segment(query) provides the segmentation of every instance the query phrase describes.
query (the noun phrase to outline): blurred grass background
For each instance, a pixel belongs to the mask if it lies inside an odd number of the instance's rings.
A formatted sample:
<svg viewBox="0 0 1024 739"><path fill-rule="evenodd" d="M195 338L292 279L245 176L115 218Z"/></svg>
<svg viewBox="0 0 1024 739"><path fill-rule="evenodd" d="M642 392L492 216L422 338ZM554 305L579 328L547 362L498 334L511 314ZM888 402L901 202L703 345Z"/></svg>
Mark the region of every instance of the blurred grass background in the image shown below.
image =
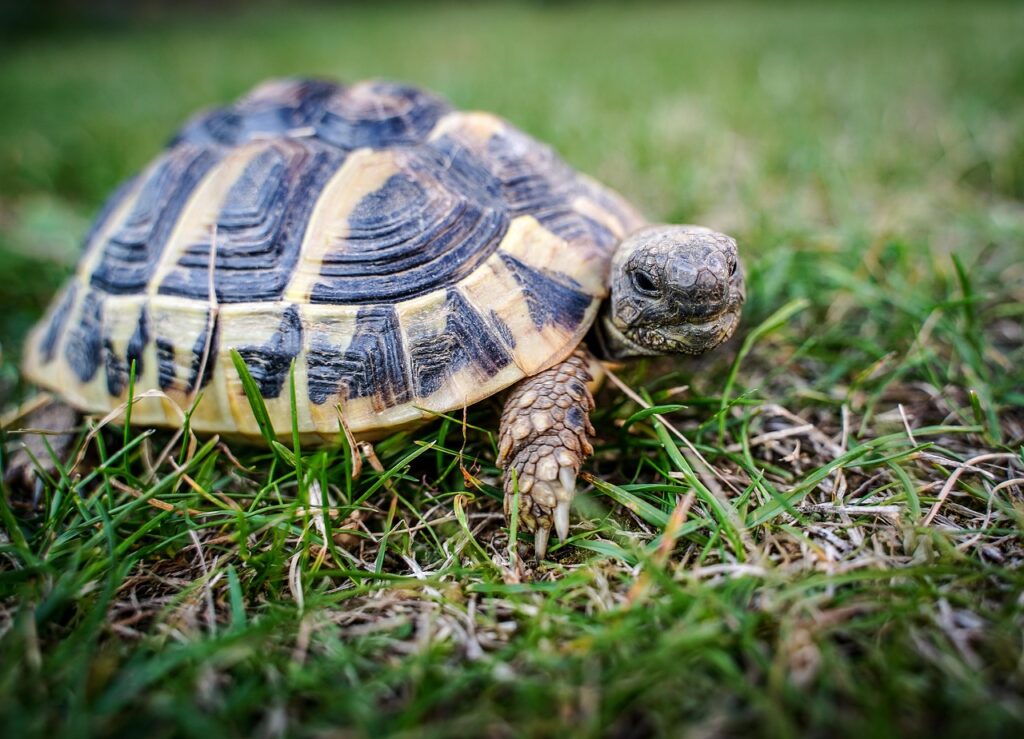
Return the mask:
<svg viewBox="0 0 1024 739"><path fill-rule="evenodd" d="M440 3L186 6L55 5L41 12L5 8L0 70L0 401L22 397L16 367L21 339L72 266L89 220L115 185L147 163L193 110L231 100L265 77L294 74L407 80L435 90L462 108L492 110L555 147L569 162L623 192L654 220L699 223L734 234L745 254L750 298L741 335L721 357L635 373L655 395L685 381L692 410L677 419L714 460L744 466L724 444L747 445L753 416L733 408L726 440L706 432L739 342L780 307L804 299L808 307L759 337L734 389L749 404L801 412L832 434L866 442L903 429L896 403L906 404L913 423L957 423L969 430L970 448L943 447L958 461L985 448L1019 454L1024 400L1024 7L1017 3L794 3ZM12 564L0 566L0 712L20 732L125 732L154 721L177 722L162 734L326 735L406 733L514 735L517 724L540 735L802 735L1010 734L1022 727L1021 501L976 485L961 506L1006 516L954 534L916 527L923 506L931 505L946 473L907 457L869 492L910 511L851 533L850 551L799 528L750 527L760 547L787 537L809 562L805 571L691 584L684 573L649 574L664 592L646 608L611 614L646 562L623 554L638 531L602 521L600 533L626 549L583 537L594 564L539 574L536 586L510 584L488 564L447 563L422 591L407 563L415 547L385 537L374 570L402 581L318 573L303 551L307 606L294 604L283 532L263 558L233 548L194 581L161 568L182 562L194 525L150 530L121 572L100 548L80 551L52 508L46 521L26 524L38 563L2 543ZM109 601L97 596L141 561L166 599L138 632L103 630ZM402 613L407 599L465 613L467 592L482 611L461 621L499 634L482 654ZM644 459L659 442L636 425L600 450L600 476L612 483L644 481ZM396 597L402 607L364 606L384 621L309 647L309 613L340 619L358 595ZM402 479L413 511L427 495L464 491L458 474L433 479L416 467ZM219 637L179 617L216 575ZM835 470L828 459L800 460L798 451L765 467L795 485ZM731 557L715 529L680 541L702 563ZM389 470L415 441L404 437L378 450ZM844 567L870 554L872 574L840 582ZM493 469L487 443L474 436L463 452ZM608 430L635 411L620 400L602 421ZM207 469L211 490L248 489ZM83 574L71 590L45 564ZM646 500L670 512L675 496L648 490ZM184 510L207 505L186 490L172 500ZM392 525L385 500L366 521ZM906 578L886 576L896 550ZM962 535L983 537L976 548L957 548ZM257 484L277 493L274 469ZM491 407L476 422L493 424Z"/></svg>

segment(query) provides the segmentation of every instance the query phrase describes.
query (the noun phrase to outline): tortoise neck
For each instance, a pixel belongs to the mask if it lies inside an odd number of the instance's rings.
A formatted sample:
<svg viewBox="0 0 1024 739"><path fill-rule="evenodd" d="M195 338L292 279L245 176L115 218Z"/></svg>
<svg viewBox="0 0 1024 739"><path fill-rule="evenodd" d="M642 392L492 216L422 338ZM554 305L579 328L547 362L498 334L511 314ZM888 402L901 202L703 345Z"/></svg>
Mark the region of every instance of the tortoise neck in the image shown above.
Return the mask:
<svg viewBox="0 0 1024 739"><path fill-rule="evenodd" d="M643 356L658 356L657 352L637 344L626 337L616 325L613 319L609 300L605 300L600 309L597 319L588 336L588 344L593 352L601 358L608 360L620 360Z"/></svg>

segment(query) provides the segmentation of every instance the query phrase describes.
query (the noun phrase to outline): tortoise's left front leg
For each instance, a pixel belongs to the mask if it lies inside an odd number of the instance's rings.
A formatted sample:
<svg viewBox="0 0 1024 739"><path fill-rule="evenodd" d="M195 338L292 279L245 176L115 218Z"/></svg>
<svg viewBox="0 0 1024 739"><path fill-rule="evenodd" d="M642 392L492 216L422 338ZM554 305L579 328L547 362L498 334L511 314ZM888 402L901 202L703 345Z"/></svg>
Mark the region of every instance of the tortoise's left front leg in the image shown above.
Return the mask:
<svg viewBox="0 0 1024 739"><path fill-rule="evenodd" d="M38 432L13 435L4 452L3 481L21 496L35 495L41 482L37 474L36 463L44 472L52 474L56 469L56 464L51 453L62 462L66 460L76 437L75 430L82 416L75 410L61 401L42 394L33 402L14 412L10 421L5 423L5 428L32 429Z"/></svg>
<svg viewBox="0 0 1024 739"><path fill-rule="evenodd" d="M595 433L588 416L595 403L588 385L593 379L590 369L592 359L586 349L579 349L566 360L536 375L523 379L513 389L506 402L501 419L498 463L504 470L504 509L507 517L511 515L516 483L520 494L519 523L528 531L534 532L537 559L545 555L551 530L555 530L561 541L568 535L570 508L578 472L583 462L593 451L588 436Z"/></svg>

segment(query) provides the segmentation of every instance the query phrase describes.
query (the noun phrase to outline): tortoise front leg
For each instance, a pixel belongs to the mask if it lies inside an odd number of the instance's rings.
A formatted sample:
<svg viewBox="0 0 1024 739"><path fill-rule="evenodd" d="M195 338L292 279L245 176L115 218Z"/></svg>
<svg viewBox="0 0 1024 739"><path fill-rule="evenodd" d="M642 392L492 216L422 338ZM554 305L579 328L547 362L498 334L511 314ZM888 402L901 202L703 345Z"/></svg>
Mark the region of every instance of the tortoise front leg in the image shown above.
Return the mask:
<svg viewBox="0 0 1024 739"><path fill-rule="evenodd" d="M504 509L507 517L511 515L516 483L520 492L519 523L528 531L534 532L536 556L540 560L545 554L552 527L562 541L568 534L570 508L578 472L583 462L593 451L587 436L595 433L588 416L595 403L587 384L593 379L589 369L591 357L582 347L564 361L536 375L523 379L513 389L506 402L501 418L498 463L504 470Z"/></svg>
<svg viewBox="0 0 1024 739"><path fill-rule="evenodd" d="M58 399L45 395L40 395L34 400L14 412L11 419L4 424L5 430L16 431L31 429L40 433L11 434L4 456L3 482L22 497L30 495L35 499L41 487L41 478L37 475L36 463L47 474L55 473L56 465L51 451L62 463L66 461L75 440L75 430L81 420L81 414Z"/></svg>

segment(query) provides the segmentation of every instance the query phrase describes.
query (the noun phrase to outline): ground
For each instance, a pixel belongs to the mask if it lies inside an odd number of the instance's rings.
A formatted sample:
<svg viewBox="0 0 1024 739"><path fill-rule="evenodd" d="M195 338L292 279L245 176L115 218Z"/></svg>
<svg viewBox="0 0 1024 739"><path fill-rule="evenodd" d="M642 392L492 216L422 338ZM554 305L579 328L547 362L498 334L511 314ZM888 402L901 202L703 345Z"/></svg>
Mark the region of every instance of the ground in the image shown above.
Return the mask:
<svg viewBox="0 0 1024 739"><path fill-rule="evenodd" d="M735 235L745 255L750 298L739 335L712 357L631 364L598 397L596 453L575 509L571 539L538 564L528 559L530 536L503 526L494 443L498 401L375 444L354 481L348 450L260 449L117 425L80 433L82 452L42 485L36 500L6 489L0 501L0 721L10 736L114 735L201 736L557 735L1018 736L1024 726L1024 329L1024 10L1013 4L786 4L735 3L320 6L174 16L145 3L150 15L78 28L11 25L0 49L0 339L4 348L0 396L8 408L28 394L16 376L20 341L74 261L79 241L107 192L150 158L191 110L232 98L266 76L295 73L408 79L441 92L460 107L493 110L555 146L572 163L629 195L654 220L702 223Z"/></svg>

